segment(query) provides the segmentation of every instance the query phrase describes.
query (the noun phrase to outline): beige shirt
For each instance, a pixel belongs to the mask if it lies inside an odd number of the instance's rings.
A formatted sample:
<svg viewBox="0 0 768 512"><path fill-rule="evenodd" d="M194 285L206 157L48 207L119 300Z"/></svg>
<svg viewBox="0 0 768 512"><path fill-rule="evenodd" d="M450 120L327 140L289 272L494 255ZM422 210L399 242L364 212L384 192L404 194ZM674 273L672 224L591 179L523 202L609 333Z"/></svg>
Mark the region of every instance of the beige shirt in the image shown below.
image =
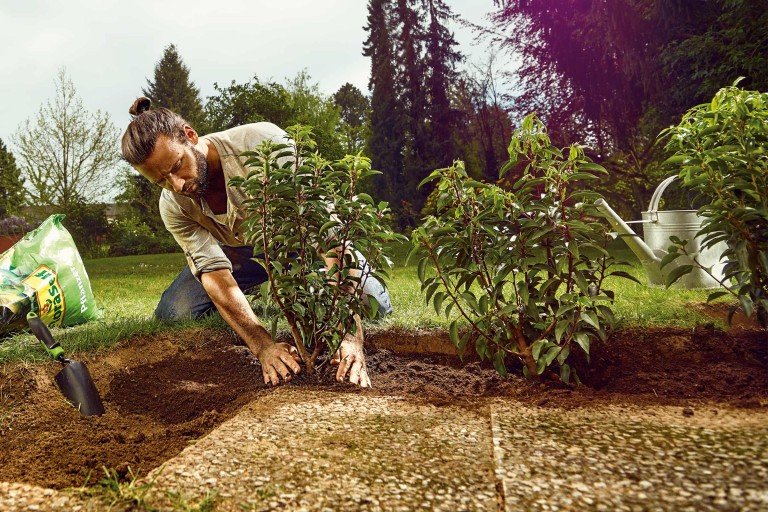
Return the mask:
<svg viewBox="0 0 768 512"><path fill-rule="evenodd" d="M278 143L286 143L286 133L275 124L264 122L260 122L241 126L202 137L212 142L219 154L226 186L227 202L227 211L225 215L215 215L203 199L193 199L166 189L161 194L159 205L161 216L166 227L173 236L183 251L193 275L198 279L202 273L223 269L232 270L232 265L224 253L220 245L237 247L247 245L244 241L242 225L248 215L242 203L248 198L241 189L229 185L229 180L236 176L247 176L249 168L244 165L246 157L239 156L242 152L253 150L262 142L268 139Z"/></svg>

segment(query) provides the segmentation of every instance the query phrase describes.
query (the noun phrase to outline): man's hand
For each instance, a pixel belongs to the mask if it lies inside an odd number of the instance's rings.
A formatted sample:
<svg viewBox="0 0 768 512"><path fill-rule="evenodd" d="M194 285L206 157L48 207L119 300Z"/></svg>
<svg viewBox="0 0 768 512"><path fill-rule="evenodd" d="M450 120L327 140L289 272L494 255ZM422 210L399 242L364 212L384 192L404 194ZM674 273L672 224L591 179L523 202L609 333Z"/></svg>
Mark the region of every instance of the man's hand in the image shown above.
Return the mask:
<svg viewBox="0 0 768 512"><path fill-rule="evenodd" d="M274 343L265 346L256 355L261 365L265 384L278 385L281 377L284 382L290 382L294 374L300 373L301 369L299 363L301 360L296 348L286 343Z"/></svg>
<svg viewBox="0 0 768 512"><path fill-rule="evenodd" d="M354 384L358 384L362 387L371 387L371 382L367 370L363 348L362 329L358 329L358 334L354 335L347 335L334 355L330 364L339 366L336 376L337 381L343 382L348 372L349 374L349 381Z"/></svg>

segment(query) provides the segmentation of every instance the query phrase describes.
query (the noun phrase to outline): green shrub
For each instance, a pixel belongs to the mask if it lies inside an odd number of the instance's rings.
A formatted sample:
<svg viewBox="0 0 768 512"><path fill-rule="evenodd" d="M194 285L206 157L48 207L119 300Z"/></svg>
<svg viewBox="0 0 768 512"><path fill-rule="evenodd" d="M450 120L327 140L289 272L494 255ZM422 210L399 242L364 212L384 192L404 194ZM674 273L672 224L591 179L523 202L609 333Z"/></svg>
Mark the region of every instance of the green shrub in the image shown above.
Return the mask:
<svg viewBox="0 0 768 512"><path fill-rule="evenodd" d="M699 200L705 204L697 212L705 219L698 235L703 236L702 247L711 247L723 240L729 247L723 254L725 260L723 285L725 289L710 294L710 300L730 293L738 299L738 304L730 310L729 321L736 309L741 308L748 317L755 313L761 326L768 329L768 93L739 89L735 84L717 92L711 102L694 107L685 114L680 124L661 133L667 140L666 149L674 153L665 163L679 167L679 173L685 186L697 192ZM686 241L678 240L666 262L686 252ZM692 269L694 265L687 265L671 276L670 284Z"/></svg>
<svg viewBox="0 0 768 512"><path fill-rule="evenodd" d="M461 161L449 168L436 170L423 183L437 180L437 212L413 232L414 253L421 253L417 271L427 302L447 316L455 309L460 316L450 324L450 337L462 355L471 342L482 359L491 359L499 374L507 374L506 356L520 358L525 376L538 377L554 364L565 383L576 376L569 361L572 351L581 351L589 357L590 344L596 337L606 339L606 328L613 324L612 293L602 288L608 275L630 276L613 268L616 263L604 248L609 239L605 225L595 219L601 215L590 201L600 196L578 188L595 177L592 173L605 171L586 157L582 147L575 145L563 151L551 145L543 124L531 114L514 134L509 147L510 160L500 171L503 178L511 168L523 171L522 177L507 191L495 185L481 183L468 177Z"/></svg>
<svg viewBox="0 0 768 512"><path fill-rule="evenodd" d="M356 332L356 317L362 314L376 315L378 307L374 299L369 309L362 299L361 280L386 278L388 266L387 247L391 242L404 239L384 226L382 220L388 211L386 203L375 204L369 195L357 192L360 181L379 172L370 169L370 159L349 155L332 163L316 152L310 128L297 125L286 130L294 143L276 144L267 140L253 151L243 154L249 157L246 164L252 168L246 178L233 178L229 183L243 189L249 197L246 203L250 218L244 223L246 239L264 259L256 259L264 267L269 278L260 291L260 296L273 300L287 320L298 350L310 374L314 371L315 361L325 345L334 354L346 334ZM375 270L360 275L356 254L361 254ZM274 338L277 317L272 327Z"/></svg>
<svg viewBox="0 0 768 512"><path fill-rule="evenodd" d="M156 233L145 223L129 217L119 220L112 225L107 238L109 246L109 255L116 256L155 254L181 251L179 246L168 232Z"/></svg>

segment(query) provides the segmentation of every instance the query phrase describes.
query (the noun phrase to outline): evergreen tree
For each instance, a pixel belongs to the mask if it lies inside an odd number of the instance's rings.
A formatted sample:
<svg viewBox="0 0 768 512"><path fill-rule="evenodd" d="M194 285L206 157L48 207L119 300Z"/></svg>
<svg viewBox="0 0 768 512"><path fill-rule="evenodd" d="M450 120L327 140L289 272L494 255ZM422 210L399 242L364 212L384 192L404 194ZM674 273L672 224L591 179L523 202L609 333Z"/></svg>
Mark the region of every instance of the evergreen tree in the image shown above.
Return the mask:
<svg viewBox="0 0 768 512"><path fill-rule="evenodd" d="M24 181L18 168L16 162L14 155L8 150L1 138L0 141L0 217L5 217L12 214L19 214L22 208L25 204L26 198L23 185Z"/></svg>
<svg viewBox="0 0 768 512"><path fill-rule="evenodd" d="M404 192L403 153L405 132L403 124L402 109L396 85L396 66L395 62L391 6L389 0L369 0L368 9L368 25L364 27L368 33L368 37L364 44L364 55L371 58L371 74L369 82L371 93L371 133L368 143L368 152L371 156L373 168L383 173L378 179L377 189L383 198L391 203L393 210L397 213Z"/></svg>
<svg viewBox="0 0 768 512"><path fill-rule="evenodd" d="M424 79L426 69L423 61L424 49L423 15L418 8L420 0L396 0L394 12L396 50L400 88L399 95L405 116L406 143L405 152L405 173L408 179L408 189L415 189L420 181L419 177L426 171L427 161L425 120L426 102Z"/></svg>
<svg viewBox="0 0 768 512"><path fill-rule="evenodd" d="M447 27L448 21L453 18L450 8L441 0L428 0L429 24L425 37L426 43L426 64L425 87L427 99L426 118L429 124L426 133L428 147L427 158L431 169L450 166L456 155L454 140L457 126L457 113L451 106L449 95L451 87L457 80L456 64L461 61L462 55L453 48L458 44Z"/></svg>
<svg viewBox="0 0 768 512"><path fill-rule="evenodd" d="M162 59L155 66L153 80L147 79L147 87L143 89L143 94L151 99L154 107L165 107L179 114L195 128L201 130L205 125L204 113L199 90L189 78L189 68L185 65L174 44L170 44L165 48Z"/></svg>
<svg viewBox="0 0 768 512"><path fill-rule="evenodd" d="M380 161L385 165L393 165L396 158L399 171L394 175L387 166L381 169L389 174L384 189L404 228L415 223L424 204L428 190L416 187L433 169L447 165L458 156L455 151L457 116L450 104L451 87L456 78L455 66L462 56L453 48L456 43L446 24L454 16L442 0L370 0L369 5L369 24L365 29L370 33L363 54L371 58L372 115L369 148L375 164Z"/></svg>
<svg viewBox="0 0 768 512"><path fill-rule="evenodd" d="M364 141L365 130L370 114L370 100L355 86L347 81L333 96L333 100L335 105L340 108L340 129L342 136L342 143L345 153L350 154L355 154L364 149L365 139Z"/></svg>

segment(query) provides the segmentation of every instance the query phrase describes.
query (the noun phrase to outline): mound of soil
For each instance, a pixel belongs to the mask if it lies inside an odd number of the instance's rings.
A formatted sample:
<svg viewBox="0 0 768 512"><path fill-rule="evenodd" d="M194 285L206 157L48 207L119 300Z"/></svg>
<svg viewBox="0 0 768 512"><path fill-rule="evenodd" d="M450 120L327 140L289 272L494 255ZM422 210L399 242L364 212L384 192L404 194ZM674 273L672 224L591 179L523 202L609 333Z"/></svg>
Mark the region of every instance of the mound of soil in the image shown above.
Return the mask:
<svg viewBox="0 0 768 512"><path fill-rule="evenodd" d="M230 332L204 330L133 339L110 352L85 360L104 401L106 412L102 417L82 418L62 397L52 381L60 366L54 363L32 367L13 363L0 369L0 481L21 482L55 488L78 486L103 478L102 467L113 468L124 477L130 468L143 474L179 453L182 449L234 414L245 404L272 389L263 385L260 365ZM371 338L367 363L375 388L367 390L334 381L335 368L324 363L316 376L299 375L290 385L357 393L406 396L440 405L451 404L482 408L488 396L509 396L537 406L588 407L607 403L685 405L707 402L736 407L768 407L768 333L749 329L716 330L702 327L693 330L671 329L626 330L614 334L607 343L593 346L592 364L579 372L586 385L571 389L555 382L534 383L515 376L501 378L489 365L476 361L462 362L448 355L401 355L375 346L418 346L418 339L392 339L393 334ZM440 343L450 346L446 336Z"/></svg>

